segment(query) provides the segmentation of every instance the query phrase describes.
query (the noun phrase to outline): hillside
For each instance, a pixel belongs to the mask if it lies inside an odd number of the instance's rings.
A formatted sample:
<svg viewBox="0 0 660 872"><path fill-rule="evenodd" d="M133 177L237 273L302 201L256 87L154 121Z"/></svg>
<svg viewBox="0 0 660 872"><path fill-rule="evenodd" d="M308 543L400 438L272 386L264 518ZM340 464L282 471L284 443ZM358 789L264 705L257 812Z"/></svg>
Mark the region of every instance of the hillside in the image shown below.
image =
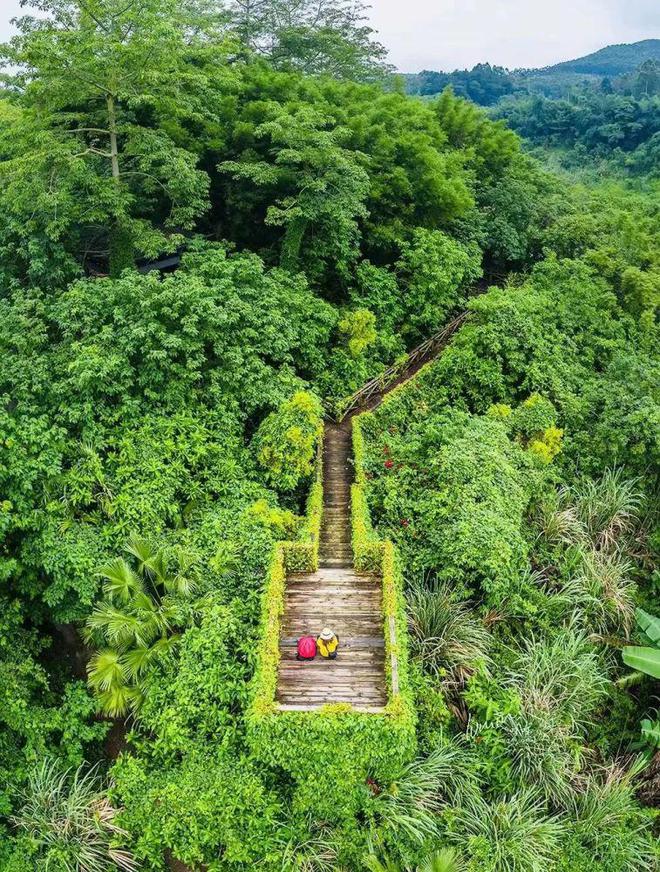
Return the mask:
<svg viewBox="0 0 660 872"><path fill-rule="evenodd" d="M524 76L549 76L570 73L585 75L606 76L619 76L634 71L641 64L648 60L660 60L660 39L650 39L630 44L620 44L607 46L597 51L580 58L563 62L547 67L524 71ZM514 75L523 72L514 70Z"/></svg>
<svg viewBox="0 0 660 872"><path fill-rule="evenodd" d="M449 73L430 70L424 70L417 74L405 74L407 93L431 97L450 85L458 96L463 96L481 105L490 106L509 94L539 93L552 98L563 97L573 87L587 83L599 83L604 78L619 78L631 74L647 61L660 61L660 39L651 39L631 44L610 45L583 57L540 68L510 70L487 63L479 63L470 70L455 70Z"/></svg>
<svg viewBox="0 0 660 872"><path fill-rule="evenodd" d="M434 100L411 98L393 86L381 45L370 40L362 0L229 0L27 0L10 46L0 46L0 476L0 872L660 872L657 810L660 806L660 617L658 613L660 421L660 214L651 170L659 164L660 64L634 72L632 97L618 92L623 77L556 101L521 91L488 112L447 89ZM552 174L528 151L515 126L540 148L637 161L636 184ZM510 72L484 65L475 81L486 100L510 80ZM510 127L494 116L516 103Z"/></svg>

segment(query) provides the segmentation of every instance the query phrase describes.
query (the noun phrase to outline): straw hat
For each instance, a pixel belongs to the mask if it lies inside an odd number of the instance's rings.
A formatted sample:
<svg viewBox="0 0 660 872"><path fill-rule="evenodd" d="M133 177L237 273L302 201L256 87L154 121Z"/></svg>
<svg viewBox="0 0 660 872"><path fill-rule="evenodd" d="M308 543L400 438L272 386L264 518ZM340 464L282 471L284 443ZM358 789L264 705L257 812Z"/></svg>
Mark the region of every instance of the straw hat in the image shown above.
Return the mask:
<svg viewBox="0 0 660 872"><path fill-rule="evenodd" d="M334 634L332 630L328 627L324 627L320 634L320 638L325 641L329 641L333 639Z"/></svg>

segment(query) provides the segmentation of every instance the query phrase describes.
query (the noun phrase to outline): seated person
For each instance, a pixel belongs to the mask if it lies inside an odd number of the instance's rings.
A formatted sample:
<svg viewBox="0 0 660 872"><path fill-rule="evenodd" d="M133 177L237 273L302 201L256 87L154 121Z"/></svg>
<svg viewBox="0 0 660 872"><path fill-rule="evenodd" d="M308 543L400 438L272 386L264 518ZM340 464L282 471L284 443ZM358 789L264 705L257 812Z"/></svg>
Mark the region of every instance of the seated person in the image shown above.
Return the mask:
<svg viewBox="0 0 660 872"><path fill-rule="evenodd" d="M318 652L323 658L334 659L337 657L337 651L339 643L339 640L336 634L328 627L324 627L317 640L317 648Z"/></svg>

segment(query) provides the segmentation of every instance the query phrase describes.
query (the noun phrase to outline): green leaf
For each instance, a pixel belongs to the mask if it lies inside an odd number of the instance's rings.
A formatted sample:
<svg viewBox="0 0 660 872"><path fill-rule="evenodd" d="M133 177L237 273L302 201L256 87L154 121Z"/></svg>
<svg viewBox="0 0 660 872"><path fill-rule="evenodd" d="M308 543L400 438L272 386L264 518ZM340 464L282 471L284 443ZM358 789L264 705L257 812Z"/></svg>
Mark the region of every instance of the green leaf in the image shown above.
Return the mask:
<svg viewBox="0 0 660 872"><path fill-rule="evenodd" d="M139 706L141 699L141 692L136 688L125 685L123 686L114 686L108 690L99 694L99 700L103 712L111 717L120 717L126 715L130 709L134 709Z"/></svg>
<svg viewBox="0 0 660 872"><path fill-rule="evenodd" d="M123 558L119 558L101 567L98 574L105 579L104 590L110 599L118 599L123 603L127 603L135 593L142 590L142 582L127 562Z"/></svg>
<svg viewBox="0 0 660 872"><path fill-rule="evenodd" d="M146 540L136 536L133 536L125 547L126 551L131 554L137 559L139 572L155 580L159 583L163 583L166 573L164 558L162 550L154 550L152 546Z"/></svg>
<svg viewBox="0 0 660 872"><path fill-rule="evenodd" d="M92 656L88 665L88 678L90 686L99 691L106 692L113 688L124 686L126 673L124 665L118 652L111 649L105 649Z"/></svg>
<svg viewBox="0 0 660 872"><path fill-rule="evenodd" d="M653 721L649 719L643 719L641 722L641 733L643 738L654 748L660 748L660 718Z"/></svg>
<svg viewBox="0 0 660 872"><path fill-rule="evenodd" d="M623 657L624 663L628 666L654 678L660 679L660 650L648 647L628 646L623 649Z"/></svg>
<svg viewBox="0 0 660 872"><path fill-rule="evenodd" d="M649 639L656 647L660 647L660 618L646 612L639 607L636 611L636 619L638 625Z"/></svg>

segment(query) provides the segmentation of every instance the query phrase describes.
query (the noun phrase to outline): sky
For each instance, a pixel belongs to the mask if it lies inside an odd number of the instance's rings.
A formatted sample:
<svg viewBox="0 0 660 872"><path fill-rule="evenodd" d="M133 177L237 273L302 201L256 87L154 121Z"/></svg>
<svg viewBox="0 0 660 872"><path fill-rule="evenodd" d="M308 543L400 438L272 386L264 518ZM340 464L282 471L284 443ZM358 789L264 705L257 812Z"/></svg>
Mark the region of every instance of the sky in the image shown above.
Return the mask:
<svg viewBox="0 0 660 872"><path fill-rule="evenodd" d="M543 66L584 55L612 43L632 42L649 38L660 38L660 0L520 0L371 0L370 21L379 34L379 40L390 50L390 60L401 72L416 72L424 68L451 71L485 61L511 68ZM10 18L20 12L19 0L0 0L0 42L11 35Z"/></svg>
<svg viewBox="0 0 660 872"><path fill-rule="evenodd" d="M424 68L449 71L487 61L510 68L543 66L584 55L610 44L660 37L660 2L655 0L523 0L372 0L371 23L379 32L379 40L390 50L390 60L401 72L416 72Z"/></svg>

